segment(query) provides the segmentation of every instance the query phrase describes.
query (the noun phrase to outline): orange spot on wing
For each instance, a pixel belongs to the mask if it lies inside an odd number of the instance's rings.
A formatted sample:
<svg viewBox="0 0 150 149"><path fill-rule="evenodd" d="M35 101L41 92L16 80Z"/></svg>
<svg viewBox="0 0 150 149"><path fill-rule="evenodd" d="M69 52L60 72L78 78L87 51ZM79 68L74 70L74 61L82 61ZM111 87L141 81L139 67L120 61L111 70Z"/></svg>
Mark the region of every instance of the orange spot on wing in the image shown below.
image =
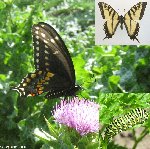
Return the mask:
<svg viewBox="0 0 150 149"><path fill-rule="evenodd" d="M40 90L39 89L38 94L42 94L44 92Z"/></svg>
<svg viewBox="0 0 150 149"><path fill-rule="evenodd" d="M36 95L33 93L32 93L27 96L32 96L32 97Z"/></svg>

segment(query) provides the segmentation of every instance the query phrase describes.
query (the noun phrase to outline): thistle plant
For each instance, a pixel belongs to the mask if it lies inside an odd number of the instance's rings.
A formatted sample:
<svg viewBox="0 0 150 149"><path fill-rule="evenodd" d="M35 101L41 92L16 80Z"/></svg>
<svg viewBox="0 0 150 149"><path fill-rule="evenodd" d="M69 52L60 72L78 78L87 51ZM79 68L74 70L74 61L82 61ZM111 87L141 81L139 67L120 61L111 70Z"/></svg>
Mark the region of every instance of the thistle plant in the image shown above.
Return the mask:
<svg viewBox="0 0 150 149"><path fill-rule="evenodd" d="M101 149L99 148L105 149L109 148L113 149L117 149L117 146L112 146L113 142L113 137L123 131L126 131L130 129L134 130L134 128L138 126L142 126L148 118L149 115L147 110L140 108L136 108L127 113L120 116L113 120L107 125L103 125L102 129L100 129L100 122L102 123L103 121L99 121L99 115L101 111L102 114L102 108L99 112L99 105L93 101L88 100L84 99L79 99L78 97L74 97L74 98L66 100L61 100L59 104L56 105L51 112L53 119L48 120L45 118L47 125L49 129L49 133L42 130L36 129L35 134L39 139L44 141L46 143L42 146L46 148L54 147L52 148L79 149ZM148 134L148 130L146 128L138 139L135 136L135 143L133 149L135 149L137 145L141 140L144 136ZM104 112L104 117L107 118L108 114ZM120 99L119 95L117 99ZM103 105L100 106L105 108ZM114 107L117 109L118 107ZM114 116L112 113L112 117Z"/></svg>
<svg viewBox="0 0 150 149"><path fill-rule="evenodd" d="M44 141L45 141L48 146L52 146L55 148L68 148L70 149L75 147L78 148L88 148L86 147L93 148L98 148L98 141L99 121L99 105L92 101L84 99L80 99L77 97L75 97L69 100L61 100L60 104L56 105L56 106L52 112L53 116L55 120L54 120L58 127L57 128L55 127L46 119L47 124L49 129L49 133L45 133L47 132L43 131L36 130L35 133L36 136ZM41 135L42 132L45 135ZM38 135L39 133L40 131L40 136ZM45 136L43 137L41 139L41 136Z"/></svg>
<svg viewBox="0 0 150 149"><path fill-rule="evenodd" d="M91 101L87 100L84 99L80 100L76 97L69 101L65 100L62 100L60 105L57 105L53 112L53 115L57 123L63 124L71 128L74 128L81 136L85 135L89 133L96 132L98 132L99 128L99 105Z"/></svg>

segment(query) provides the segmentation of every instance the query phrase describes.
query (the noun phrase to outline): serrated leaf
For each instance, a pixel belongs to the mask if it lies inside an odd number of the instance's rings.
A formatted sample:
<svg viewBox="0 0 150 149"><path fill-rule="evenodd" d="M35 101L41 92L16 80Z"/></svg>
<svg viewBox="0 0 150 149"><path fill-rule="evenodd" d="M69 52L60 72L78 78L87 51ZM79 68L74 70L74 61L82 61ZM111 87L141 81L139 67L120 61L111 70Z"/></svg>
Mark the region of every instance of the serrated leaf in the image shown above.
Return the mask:
<svg viewBox="0 0 150 149"><path fill-rule="evenodd" d="M56 132L56 130L53 126L53 124L52 126L46 118L45 119L45 120L49 130L49 132L53 137L58 138L59 134L57 130Z"/></svg>

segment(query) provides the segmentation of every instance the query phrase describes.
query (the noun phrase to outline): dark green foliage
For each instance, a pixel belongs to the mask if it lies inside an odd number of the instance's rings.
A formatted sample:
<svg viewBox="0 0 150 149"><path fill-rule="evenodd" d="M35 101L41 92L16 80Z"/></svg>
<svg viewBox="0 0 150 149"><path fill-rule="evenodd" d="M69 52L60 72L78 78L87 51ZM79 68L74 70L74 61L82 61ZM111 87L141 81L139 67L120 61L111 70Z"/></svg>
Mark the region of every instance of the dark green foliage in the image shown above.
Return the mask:
<svg viewBox="0 0 150 149"><path fill-rule="evenodd" d="M126 149L128 148L117 145L112 142L108 145L108 147L106 148L111 149Z"/></svg>

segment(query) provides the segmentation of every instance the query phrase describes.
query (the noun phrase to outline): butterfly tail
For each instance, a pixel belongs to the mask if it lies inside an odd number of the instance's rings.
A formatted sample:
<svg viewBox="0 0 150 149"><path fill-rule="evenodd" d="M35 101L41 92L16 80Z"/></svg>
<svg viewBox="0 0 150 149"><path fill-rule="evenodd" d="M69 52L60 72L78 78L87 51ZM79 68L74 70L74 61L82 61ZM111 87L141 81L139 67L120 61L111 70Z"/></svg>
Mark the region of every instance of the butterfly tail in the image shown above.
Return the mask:
<svg viewBox="0 0 150 149"><path fill-rule="evenodd" d="M139 23L136 22L132 20L128 21L130 20L125 20L125 24L124 22L129 38L130 37L131 40L135 40L139 43L140 43L138 39L137 38L139 31L139 27L140 29ZM127 27L127 23L128 24L130 24L130 28L129 25ZM132 26L132 30L131 28ZM130 22L131 23L129 23L129 22ZM133 27L134 27L134 28L133 29Z"/></svg>

